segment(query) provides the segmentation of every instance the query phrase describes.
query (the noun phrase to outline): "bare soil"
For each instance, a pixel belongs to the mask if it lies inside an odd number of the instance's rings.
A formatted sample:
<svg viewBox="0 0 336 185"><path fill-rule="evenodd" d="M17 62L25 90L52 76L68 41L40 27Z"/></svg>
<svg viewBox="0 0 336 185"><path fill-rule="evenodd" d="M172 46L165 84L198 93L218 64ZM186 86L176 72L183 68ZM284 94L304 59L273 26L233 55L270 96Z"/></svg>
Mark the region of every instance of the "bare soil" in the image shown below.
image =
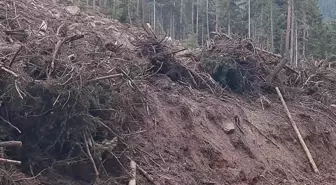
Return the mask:
<svg viewBox="0 0 336 185"><path fill-rule="evenodd" d="M156 112L148 119L143 127L146 131L134 139L140 150L137 154L139 164L151 172L157 181L161 184L184 184L188 185L205 184L301 184L335 184L335 148L336 136L334 131L335 125L334 121L321 114L310 110L306 107L293 104L289 102L289 108L314 159L320 170L320 175L314 174L284 111L280 101L273 97L271 106L263 110L259 102L247 100L241 97L219 99L213 95L178 85L166 77L162 76L150 80L145 88L151 101L151 106ZM232 133L225 133L225 127L229 124L233 124L235 128Z"/></svg>

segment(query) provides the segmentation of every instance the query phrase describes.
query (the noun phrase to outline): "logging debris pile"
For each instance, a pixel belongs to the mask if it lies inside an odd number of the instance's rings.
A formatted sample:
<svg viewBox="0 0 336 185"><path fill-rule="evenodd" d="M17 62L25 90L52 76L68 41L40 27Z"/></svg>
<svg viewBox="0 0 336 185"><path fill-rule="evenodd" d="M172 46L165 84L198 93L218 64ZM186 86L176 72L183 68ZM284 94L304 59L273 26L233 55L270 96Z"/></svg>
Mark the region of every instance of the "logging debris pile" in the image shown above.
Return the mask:
<svg viewBox="0 0 336 185"><path fill-rule="evenodd" d="M3 153L0 149L1 157L13 159L1 166L1 184L79 184L96 182L96 184L125 184L131 177L127 169L131 156L141 161L139 145L150 143L143 136L136 141L131 137L137 133L143 133L150 116L164 110L158 110L159 103L147 97L158 92L151 82L165 75L169 85L162 88L172 90L172 86L178 84L177 90L187 86L192 95L206 93L214 103L204 102L219 109L214 111L207 109L206 118L218 122L221 109L225 108L216 97L223 92L223 87L229 87L233 92L257 95L268 92L269 87L286 84L291 76L282 71L276 80L270 84L265 84L265 79L272 69L279 61L279 56L258 50L250 41L218 38L210 49L203 51L198 58L187 54L182 55L185 49L177 48L166 40L158 37L148 25L141 28L123 24L92 12L84 12L75 6L55 6L46 0L0 0L0 58L1 62L0 95L0 121L0 141L22 141L20 148L8 147ZM192 114L187 106L188 102L184 98L184 108L180 111L185 111L186 115ZM150 181L155 182L147 172L140 168L141 173ZM232 181L244 181L245 177L239 173ZM174 93L184 97L187 93L183 90ZM212 154L205 151L201 154L210 159ZM235 147L242 145L240 135ZM21 164L20 168L13 168L12 164ZM179 184L186 184L185 180L181 178ZM309 82L315 79L315 76L309 78ZM157 123L154 115L151 121ZM161 102L169 101L169 96ZM196 104L196 99L189 100ZM149 163L142 162L143 167ZM289 78L281 78L282 74ZM218 151L211 151L219 155ZM290 70L290 74L296 73Z"/></svg>
<svg viewBox="0 0 336 185"><path fill-rule="evenodd" d="M294 71L286 65L286 70L281 71L277 76L277 78L271 83L266 83L266 79L274 69L281 59L279 55L256 48L250 40L242 39L233 39L224 35L215 35L214 40L202 56L201 63L202 68L207 72L212 75L213 79L220 83L222 87L227 87L235 92L254 95L258 95L263 93L263 91L267 93L268 88L285 84L290 81L290 79L296 76Z"/></svg>

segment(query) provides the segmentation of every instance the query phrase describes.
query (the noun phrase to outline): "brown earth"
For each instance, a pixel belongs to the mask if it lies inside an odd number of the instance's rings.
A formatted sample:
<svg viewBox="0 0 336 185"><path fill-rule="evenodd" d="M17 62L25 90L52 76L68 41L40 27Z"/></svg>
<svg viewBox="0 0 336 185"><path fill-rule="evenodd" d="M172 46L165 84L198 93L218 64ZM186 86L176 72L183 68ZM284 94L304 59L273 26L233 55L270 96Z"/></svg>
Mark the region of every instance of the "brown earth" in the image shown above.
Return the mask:
<svg viewBox="0 0 336 185"><path fill-rule="evenodd" d="M298 126L320 170L320 175L314 174L293 130L286 116L279 100L272 98L272 106L263 110L259 102L252 102L243 98L235 97L241 100L229 98L219 98L213 95L178 85L165 77L161 76L151 80L147 85L146 90L151 101L151 105L155 110L154 119L148 119L144 127L146 131L133 141L142 149L138 154L138 162L149 170L160 184L241 184L335 184L335 146L336 136L334 131L335 125L334 120L300 106L289 103L289 107ZM225 133L226 126L232 124L235 128L232 133Z"/></svg>

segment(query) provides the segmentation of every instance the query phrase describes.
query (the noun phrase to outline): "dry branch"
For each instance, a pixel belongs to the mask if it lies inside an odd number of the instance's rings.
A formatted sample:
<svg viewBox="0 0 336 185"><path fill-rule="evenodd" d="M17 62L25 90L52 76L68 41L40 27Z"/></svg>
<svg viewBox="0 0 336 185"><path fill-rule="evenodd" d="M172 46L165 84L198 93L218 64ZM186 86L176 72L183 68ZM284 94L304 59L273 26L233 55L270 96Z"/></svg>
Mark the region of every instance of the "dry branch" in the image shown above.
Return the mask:
<svg viewBox="0 0 336 185"><path fill-rule="evenodd" d="M22 142L20 141L7 141L3 142L0 142L0 147L20 147L18 148L22 147Z"/></svg>
<svg viewBox="0 0 336 185"><path fill-rule="evenodd" d="M124 75L122 74L115 74L111 75L100 77L94 79L88 80L88 82L92 82L102 80L113 78L120 77Z"/></svg>
<svg viewBox="0 0 336 185"><path fill-rule="evenodd" d="M51 62L49 71L48 75L50 76L53 72L55 69L55 61L59 51L61 47L64 43L66 40L66 38L63 38L59 40L58 41L55 47L54 52L52 56L52 62Z"/></svg>
<svg viewBox="0 0 336 185"><path fill-rule="evenodd" d="M288 117L295 132L299 139L300 143L304 150L315 173L319 173L319 171L313 159L309 150L304 141L296 124L293 119L285 101L278 87L276 87L276 90L279 97L280 98L285 110Z"/></svg>
<svg viewBox="0 0 336 185"><path fill-rule="evenodd" d="M1 69L9 73L15 77L17 77L15 78L19 77L19 75L12 71L4 67L1 67Z"/></svg>
<svg viewBox="0 0 336 185"><path fill-rule="evenodd" d="M276 75L280 72L282 68L284 68L286 64L288 61L289 60L285 57L286 58L283 58L279 64L278 64L274 70L275 71L270 72L272 73L268 75L266 79L266 81L270 83L271 82L272 82Z"/></svg>
<svg viewBox="0 0 336 185"><path fill-rule="evenodd" d="M279 58L283 57L279 54L277 54L263 49L256 47L255 49L262 52L266 53L275 57Z"/></svg>
<svg viewBox="0 0 336 185"><path fill-rule="evenodd" d="M132 178L129 182L129 185L136 185L136 168L137 164L133 161L132 162L131 160L130 165L131 170Z"/></svg>
<svg viewBox="0 0 336 185"><path fill-rule="evenodd" d="M138 165L137 166L137 167L142 174L153 184L155 185L159 185L160 184L156 182L153 177L152 177L143 169Z"/></svg>
<svg viewBox="0 0 336 185"><path fill-rule="evenodd" d="M1 116L0 115L0 119L1 119L5 122L11 127L18 131L20 133L22 133L21 130L8 121L6 120Z"/></svg>
<svg viewBox="0 0 336 185"><path fill-rule="evenodd" d="M22 49L24 47L21 45L20 47L16 52L10 62L9 67L11 67L15 61L16 58Z"/></svg>
<svg viewBox="0 0 336 185"><path fill-rule="evenodd" d="M86 134L83 133L83 136L85 144L86 151L88 155L94 169L95 173L95 179L96 181L99 177L99 173L94 160L90 151L87 139Z"/></svg>
<svg viewBox="0 0 336 185"><path fill-rule="evenodd" d="M12 160L8 159L0 158L0 163L5 163L17 165L21 165L22 164L21 161Z"/></svg>

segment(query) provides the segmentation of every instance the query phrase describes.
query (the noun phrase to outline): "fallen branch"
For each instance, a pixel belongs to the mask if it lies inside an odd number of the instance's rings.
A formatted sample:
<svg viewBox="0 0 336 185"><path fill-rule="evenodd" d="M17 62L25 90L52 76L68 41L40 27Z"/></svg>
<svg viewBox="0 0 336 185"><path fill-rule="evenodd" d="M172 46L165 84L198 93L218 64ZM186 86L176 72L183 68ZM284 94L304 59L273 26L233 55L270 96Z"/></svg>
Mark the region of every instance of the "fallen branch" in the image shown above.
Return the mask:
<svg viewBox="0 0 336 185"><path fill-rule="evenodd" d="M267 136L256 126L248 120L245 119L245 121L251 125L253 127L263 136L275 146L279 149L281 148L273 141Z"/></svg>
<svg viewBox="0 0 336 185"><path fill-rule="evenodd" d="M11 67L15 61L16 58L21 50L22 50L23 46L21 45L20 47L16 52L10 62L9 67Z"/></svg>
<svg viewBox="0 0 336 185"><path fill-rule="evenodd" d="M124 75L122 74L115 74L111 75L100 77L94 79L88 80L88 82L92 82L96 81L103 80L111 78L114 78L119 77Z"/></svg>
<svg viewBox="0 0 336 185"><path fill-rule="evenodd" d="M297 136L298 136L300 143L304 150L315 173L319 173L319 171L311 155L311 154L304 141L296 124L293 119L285 101L278 87L276 87L276 90L279 97L280 98L285 110L288 117Z"/></svg>
<svg viewBox="0 0 336 185"><path fill-rule="evenodd" d="M146 32L149 34L151 34L154 39L157 39L157 37L154 31L149 23L146 23L146 26L144 27Z"/></svg>
<svg viewBox="0 0 336 185"><path fill-rule="evenodd" d="M132 178L129 182L129 185L136 185L136 169L137 165L133 160L132 162L131 160L130 165L131 170Z"/></svg>
<svg viewBox="0 0 336 185"><path fill-rule="evenodd" d="M156 182L153 177L152 177L143 169L138 165L137 166L137 167L142 174L153 184L155 185L159 185L160 184Z"/></svg>
<svg viewBox="0 0 336 185"><path fill-rule="evenodd" d="M18 131L20 133L22 133L21 130L8 121L6 120L1 116L0 117L4 122L5 122L11 127Z"/></svg>
<svg viewBox="0 0 336 185"><path fill-rule="evenodd" d="M70 37L65 40L65 42L73 42L73 41L81 39L85 37L82 33L81 35L75 35Z"/></svg>
<svg viewBox="0 0 336 185"><path fill-rule="evenodd" d="M20 141L6 141L4 142L0 142L0 147L18 147L18 148L22 147L22 142Z"/></svg>
<svg viewBox="0 0 336 185"><path fill-rule="evenodd" d="M8 159L0 158L0 163L5 163L17 165L21 165L23 163L20 161L12 160Z"/></svg>
<svg viewBox="0 0 336 185"><path fill-rule="evenodd" d="M282 68L284 68L286 64L288 61L288 60L286 57L281 60L281 61L271 73L272 74L269 74L266 78L266 82L270 83L271 82L272 82L276 75L280 72Z"/></svg>
<svg viewBox="0 0 336 185"><path fill-rule="evenodd" d="M66 39L67 38L63 38L59 40L58 40L57 44L56 44L54 52L52 57L52 61L50 65L50 68L48 73L49 77L53 72L55 68L55 61L59 51L62 45L65 43Z"/></svg>
<svg viewBox="0 0 336 185"><path fill-rule="evenodd" d="M99 173L94 160L90 151L88 143L86 136L87 135L83 133L83 136L85 144L86 151L88 155L94 169L95 173L95 179L96 181L99 177Z"/></svg>
<svg viewBox="0 0 336 185"><path fill-rule="evenodd" d="M263 49L256 47L255 49L262 52L266 53L275 57L279 58L283 57L279 54L277 54Z"/></svg>
<svg viewBox="0 0 336 185"><path fill-rule="evenodd" d="M19 77L19 75L12 71L4 67L1 67L1 69L9 73L15 77L17 77L15 78Z"/></svg>

